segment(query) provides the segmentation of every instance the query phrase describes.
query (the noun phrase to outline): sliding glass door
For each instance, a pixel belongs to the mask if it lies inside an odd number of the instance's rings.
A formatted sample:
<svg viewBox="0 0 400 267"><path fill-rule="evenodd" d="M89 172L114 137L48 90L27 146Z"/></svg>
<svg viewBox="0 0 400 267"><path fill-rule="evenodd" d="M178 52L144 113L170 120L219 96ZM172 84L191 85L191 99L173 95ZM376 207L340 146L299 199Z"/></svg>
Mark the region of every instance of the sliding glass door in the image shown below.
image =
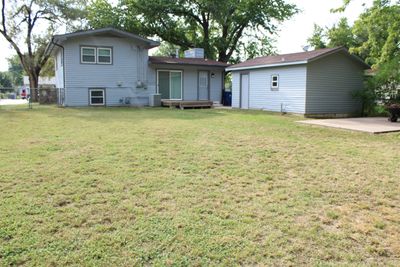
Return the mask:
<svg viewBox="0 0 400 267"><path fill-rule="evenodd" d="M159 70L157 72L157 81L158 93L161 94L161 98L163 99L182 100L182 71Z"/></svg>

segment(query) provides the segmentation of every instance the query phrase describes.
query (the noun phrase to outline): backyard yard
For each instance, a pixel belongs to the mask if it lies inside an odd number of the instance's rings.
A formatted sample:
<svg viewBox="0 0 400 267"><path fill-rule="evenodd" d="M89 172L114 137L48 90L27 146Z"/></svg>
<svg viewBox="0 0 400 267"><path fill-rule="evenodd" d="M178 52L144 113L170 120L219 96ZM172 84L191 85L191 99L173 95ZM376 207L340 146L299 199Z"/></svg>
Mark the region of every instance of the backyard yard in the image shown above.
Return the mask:
<svg viewBox="0 0 400 267"><path fill-rule="evenodd" d="M197 110L106 108L63 109L50 106L36 106L31 111L25 106L0 106L0 265L52 266L79 265L94 266L181 265L293 265L367 265L400 266L400 133L374 135L298 124L299 117L278 115L254 111L216 110Z"/></svg>

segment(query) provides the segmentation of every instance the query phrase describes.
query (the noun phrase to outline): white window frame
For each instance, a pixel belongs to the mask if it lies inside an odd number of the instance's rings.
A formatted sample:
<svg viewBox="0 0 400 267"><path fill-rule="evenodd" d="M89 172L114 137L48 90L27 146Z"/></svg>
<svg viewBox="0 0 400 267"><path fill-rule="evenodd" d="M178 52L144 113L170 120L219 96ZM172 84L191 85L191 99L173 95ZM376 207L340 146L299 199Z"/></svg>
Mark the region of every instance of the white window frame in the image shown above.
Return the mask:
<svg viewBox="0 0 400 267"><path fill-rule="evenodd" d="M278 74L275 74L271 75L271 80L270 87L271 85L271 90L278 90L279 88L279 76ZM274 81L274 79L276 76L276 81ZM274 85L274 82L276 82L276 85Z"/></svg>
<svg viewBox="0 0 400 267"><path fill-rule="evenodd" d="M96 64L97 62L97 51L96 47L85 46L81 46L81 63L84 64ZM94 62L88 61L84 61L83 58L83 49L93 49L94 51Z"/></svg>
<svg viewBox="0 0 400 267"><path fill-rule="evenodd" d="M112 64L113 60L113 52L111 47L97 47L96 52L96 60L97 64L110 65ZM100 62L99 59L99 50L101 50L101 49L105 50L109 50L110 52L110 62Z"/></svg>
<svg viewBox="0 0 400 267"><path fill-rule="evenodd" d="M171 97L171 73L175 72L176 73L181 73L181 98L179 99L171 99L173 98L167 99L170 100L183 100L183 79L184 79L183 75L183 71L181 70L176 70L164 69L160 69L158 70L157 71L157 94L159 94L159 72L169 72L169 74L170 96Z"/></svg>
<svg viewBox="0 0 400 267"><path fill-rule="evenodd" d="M104 106L105 104L105 89L101 88L91 88L93 89L89 89L89 104L92 106ZM92 98L103 98L103 102L101 103L92 103ZM103 97L96 96L92 97L92 92L96 92L101 91L103 93L102 96Z"/></svg>

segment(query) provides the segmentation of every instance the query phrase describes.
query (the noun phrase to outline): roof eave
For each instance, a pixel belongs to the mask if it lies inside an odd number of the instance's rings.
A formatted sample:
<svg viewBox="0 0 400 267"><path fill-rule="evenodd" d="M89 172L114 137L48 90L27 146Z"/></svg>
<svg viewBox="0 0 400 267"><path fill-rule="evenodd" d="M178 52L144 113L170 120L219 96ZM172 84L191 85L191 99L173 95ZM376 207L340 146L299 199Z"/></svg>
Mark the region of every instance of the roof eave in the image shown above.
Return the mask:
<svg viewBox="0 0 400 267"><path fill-rule="evenodd" d="M241 67L234 68L236 67L230 67L226 68L226 71L235 71L248 70L255 69L268 68L285 66L300 65L306 64L309 62L305 61L296 61L292 62L281 63L271 64L257 65L253 66Z"/></svg>
<svg viewBox="0 0 400 267"><path fill-rule="evenodd" d="M150 64L155 65L177 65L194 66L199 66L210 67L221 68L225 69L227 66L218 65L208 64L198 64L188 63L176 62L172 63L160 62L155 62L149 61Z"/></svg>
<svg viewBox="0 0 400 267"><path fill-rule="evenodd" d="M124 37L134 39L143 42L147 44L145 47L150 49L156 47L160 45L160 42L145 38L135 34L116 29L115 28L107 27L108 28L103 28L95 30L89 30L80 32L70 33L59 35L54 35L54 39L63 42L70 38L77 37L94 35L95 34L106 32L113 32L119 34L119 35Z"/></svg>
<svg viewBox="0 0 400 267"><path fill-rule="evenodd" d="M308 62L312 62L320 59L333 54L341 51L345 53L346 53L346 55L351 57L351 58L355 60L359 63L365 68L363 69L369 69L372 67L366 63L360 58L357 56L350 53L347 48L343 47L339 47L336 49L331 51L331 52L323 54L319 56L309 59Z"/></svg>

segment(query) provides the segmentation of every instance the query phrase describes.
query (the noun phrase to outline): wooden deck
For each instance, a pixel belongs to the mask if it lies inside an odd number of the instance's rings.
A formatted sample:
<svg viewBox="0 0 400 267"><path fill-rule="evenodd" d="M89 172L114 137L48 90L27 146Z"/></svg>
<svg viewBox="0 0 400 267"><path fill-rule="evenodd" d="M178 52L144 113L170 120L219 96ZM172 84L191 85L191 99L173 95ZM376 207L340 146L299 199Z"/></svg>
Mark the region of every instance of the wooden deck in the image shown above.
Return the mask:
<svg viewBox="0 0 400 267"><path fill-rule="evenodd" d="M213 106L213 102L208 100L189 101L181 100L161 100L163 106L173 108L171 107L176 107L181 109L190 108L210 108Z"/></svg>

